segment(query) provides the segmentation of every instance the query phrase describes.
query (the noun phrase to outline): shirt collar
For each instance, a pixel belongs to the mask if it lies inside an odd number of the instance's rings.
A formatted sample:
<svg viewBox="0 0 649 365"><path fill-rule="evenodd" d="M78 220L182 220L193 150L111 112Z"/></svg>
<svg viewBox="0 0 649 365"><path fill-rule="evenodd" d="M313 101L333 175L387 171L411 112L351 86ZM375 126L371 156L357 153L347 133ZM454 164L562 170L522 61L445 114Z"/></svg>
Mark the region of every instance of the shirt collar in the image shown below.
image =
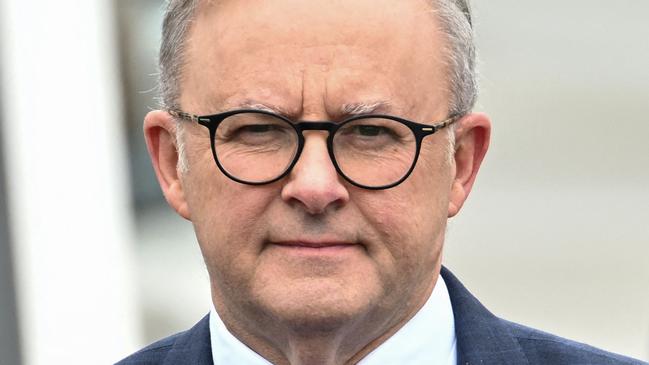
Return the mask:
<svg viewBox="0 0 649 365"><path fill-rule="evenodd" d="M447 288L443 278L439 274L434 290L422 308L397 332L359 362L358 365L405 364L430 364L453 365L457 363L457 353L453 310Z"/></svg>
<svg viewBox="0 0 649 365"><path fill-rule="evenodd" d="M422 308L397 332L359 362L359 365L408 364L419 364L428 363L432 364L455 365L457 360L456 340L453 311L447 288L443 278L439 275L434 290ZM229 332L212 305L209 321L209 325L213 360L215 365L239 364L244 365L270 365L272 364L241 342Z"/></svg>
<svg viewBox="0 0 649 365"><path fill-rule="evenodd" d="M227 365L231 364L246 365L272 365L271 363L252 350L230 333L216 311L214 305L212 305L209 318L209 325L213 364L216 365Z"/></svg>

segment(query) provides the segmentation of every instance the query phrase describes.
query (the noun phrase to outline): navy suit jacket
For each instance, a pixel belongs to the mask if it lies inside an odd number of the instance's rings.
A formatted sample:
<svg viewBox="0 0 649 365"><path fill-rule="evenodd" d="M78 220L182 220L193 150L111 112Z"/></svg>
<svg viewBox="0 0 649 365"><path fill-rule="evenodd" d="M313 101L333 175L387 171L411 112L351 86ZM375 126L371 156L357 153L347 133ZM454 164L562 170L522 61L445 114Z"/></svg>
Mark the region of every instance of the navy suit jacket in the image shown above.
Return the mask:
<svg viewBox="0 0 649 365"><path fill-rule="evenodd" d="M458 365L553 365L557 364L574 365L606 365L613 364L638 365L647 363L603 351L584 344L578 343L498 318L486 309L446 268L442 268L441 274L447 286L453 308L457 341ZM118 365L213 365L211 350L208 315L189 330L169 337L152 344L118 363Z"/></svg>

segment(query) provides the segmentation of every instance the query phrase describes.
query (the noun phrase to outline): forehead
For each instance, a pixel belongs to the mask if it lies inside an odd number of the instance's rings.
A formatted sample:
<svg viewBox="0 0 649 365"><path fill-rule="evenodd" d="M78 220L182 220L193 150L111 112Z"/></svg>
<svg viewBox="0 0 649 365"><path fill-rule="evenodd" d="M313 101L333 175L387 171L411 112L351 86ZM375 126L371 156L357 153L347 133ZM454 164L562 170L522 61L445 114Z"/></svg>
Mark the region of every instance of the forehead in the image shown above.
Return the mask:
<svg viewBox="0 0 649 365"><path fill-rule="evenodd" d="M222 1L204 1L200 5L187 42L181 106L202 109L213 107L225 108L234 107L241 101L260 101L281 106L298 114L318 103L328 109L344 104L382 101L406 110L423 103L442 104L445 98L446 73L443 58L444 41L427 0L306 0L226 0Z"/></svg>

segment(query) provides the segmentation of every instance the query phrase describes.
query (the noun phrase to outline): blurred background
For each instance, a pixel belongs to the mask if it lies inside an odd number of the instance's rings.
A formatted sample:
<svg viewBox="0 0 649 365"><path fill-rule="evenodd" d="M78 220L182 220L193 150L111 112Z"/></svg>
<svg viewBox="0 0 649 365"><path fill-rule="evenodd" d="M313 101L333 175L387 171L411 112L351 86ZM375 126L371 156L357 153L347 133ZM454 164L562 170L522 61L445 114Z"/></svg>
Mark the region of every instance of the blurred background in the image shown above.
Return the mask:
<svg viewBox="0 0 649 365"><path fill-rule="evenodd" d="M80 364L113 362L160 337L189 328L210 310L208 279L190 224L175 215L165 204L154 177L144 144L141 127L144 114L155 106L156 56L159 43L163 2L159 0L0 0L0 361L0 365ZM487 112L494 121L493 143L471 197L459 217L450 222L445 263L484 304L499 316L606 349L649 361L649 95L649 2L642 0L605 0L542 1L489 0L472 2L480 56L481 94L477 110Z"/></svg>

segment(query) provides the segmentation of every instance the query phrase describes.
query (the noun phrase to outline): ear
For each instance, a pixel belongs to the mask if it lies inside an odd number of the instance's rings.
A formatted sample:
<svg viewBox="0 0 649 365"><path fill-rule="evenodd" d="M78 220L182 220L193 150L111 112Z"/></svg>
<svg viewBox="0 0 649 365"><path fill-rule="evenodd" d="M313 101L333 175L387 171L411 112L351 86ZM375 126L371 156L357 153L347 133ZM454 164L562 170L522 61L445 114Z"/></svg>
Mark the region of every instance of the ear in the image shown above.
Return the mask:
<svg viewBox="0 0 649 365"><path fill-rule="evenodd" d="M466 200L471 190L481 164L489 146L491 130L491 123L488 117L482 113L473 113L465 116L457 122L456 131L456 139L454 161L455 159L455 175L452 182L448 210L448 218L453 217L458 213Z"/></svg>
<svg viewBox="0 0 649 365"><path fill-rule="evenodd" d="M174 119L166 112L157 110L149 112L145 118L143 127L148 151L160 186L164 196L169 205L180 215L186 219L190 219L189 210L184 195L183 186L178 169L178 150L176 144L176 127Z"/></svg>

